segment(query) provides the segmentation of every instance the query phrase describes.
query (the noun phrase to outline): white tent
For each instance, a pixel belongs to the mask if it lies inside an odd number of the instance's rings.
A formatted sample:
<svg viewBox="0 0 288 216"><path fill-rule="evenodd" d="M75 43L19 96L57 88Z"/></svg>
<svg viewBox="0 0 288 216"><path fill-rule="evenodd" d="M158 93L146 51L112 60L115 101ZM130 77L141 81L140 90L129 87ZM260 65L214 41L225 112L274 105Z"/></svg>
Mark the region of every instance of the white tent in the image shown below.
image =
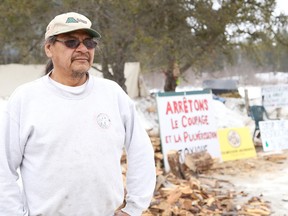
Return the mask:
<svg viewBox="0 0 288 216"><path fill-rule="evenodd" d="M45 65L27 65L13 64L10 64L6 65L0 65L0 97L9 97L16 87L22 84L36 79L40 77L44 74Z"/></svg>
<svg viewBox="0 0 288 216"><path fill-rule="evenodd" d="M127 92L128 94L131 98L135 98L141 96L146 96L148 95L148 91L146 87L143 79L141 75L140 63L138 62L129 62L125 64L124 73L126 80L125 84L127 88Z"/></svg>
<svg viewBox="0 0 288 216"><path fill-rule="evenodd" d="M33 65L11 64L6 65L0 65L0 97L4 98L9 97L16 87L27 82L34 80L44 75L45 65ZM140 77L140 62L129 62L125 64L124 72L126 80L125 84L126 84L128 94L131 98L135 98L141 96L146 96L148 91L146 89ZM102 73L93 68L88 72L94 75L99 77L103 77Z"/></svg>

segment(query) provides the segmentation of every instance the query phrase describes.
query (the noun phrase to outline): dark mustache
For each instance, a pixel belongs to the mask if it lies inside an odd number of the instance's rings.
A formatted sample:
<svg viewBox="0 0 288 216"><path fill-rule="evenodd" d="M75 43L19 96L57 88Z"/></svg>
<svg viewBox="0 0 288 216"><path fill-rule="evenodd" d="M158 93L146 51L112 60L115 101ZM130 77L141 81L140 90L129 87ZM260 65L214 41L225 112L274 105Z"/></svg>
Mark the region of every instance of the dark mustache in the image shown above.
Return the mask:
<svg viewBox="0 0 288 216"><path fill-rule="evenodd" d="M81 58L88 59L86 60L90 61L90 55L86 54L81 54L83 55L77 55L73 56L71 60L73 61L73 60Z"/></svg>

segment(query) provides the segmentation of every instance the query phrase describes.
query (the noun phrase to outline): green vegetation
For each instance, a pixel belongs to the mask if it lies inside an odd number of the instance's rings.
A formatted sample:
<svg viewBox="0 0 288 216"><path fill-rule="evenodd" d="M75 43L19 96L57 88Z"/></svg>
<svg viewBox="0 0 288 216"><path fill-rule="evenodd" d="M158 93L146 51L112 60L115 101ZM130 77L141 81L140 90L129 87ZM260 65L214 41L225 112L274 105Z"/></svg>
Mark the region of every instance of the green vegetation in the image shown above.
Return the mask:
<svg viewBox="0 0 288 216"><path fill-rule="evenodd" d="M104 77L115 80L125 89L124 62L139 61L142 66L142 71L163 71L166 75L165 91L171 91L175 90L179 76L185 76L184 71L191 67L195 73L204 71L208 72L224 70L232 66L237 67L248 63L251 67L274 71L288 71L288 39L286 26L287 22L287 17L283 15L275 16L273 12L275 7L275 0L218 0L218 7L215 7L217 1L207 0L147 0L143 1L137 0L87 0L83 1L67 0L36 1L24 0L2 0L0 7L0 43L1 47L0 64L17 63L33 64L40 63L45 63L46 59L42 46L46 25L57 14L70 11L82 13L92 20L93 27L99 31L103 37L100 44L100 48L95 57L95 61L101 64ZM110 66L113 73L108 72Z"/></svg>

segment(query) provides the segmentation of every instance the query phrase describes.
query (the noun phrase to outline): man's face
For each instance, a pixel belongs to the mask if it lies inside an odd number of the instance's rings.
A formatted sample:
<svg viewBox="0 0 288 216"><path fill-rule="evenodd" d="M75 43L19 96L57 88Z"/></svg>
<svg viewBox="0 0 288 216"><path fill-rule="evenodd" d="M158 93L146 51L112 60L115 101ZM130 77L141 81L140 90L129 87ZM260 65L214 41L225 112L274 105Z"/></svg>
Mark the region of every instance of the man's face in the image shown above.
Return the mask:
<svg viewBox="0 0 288 216"><path fill-rule="evenodd" d="M90 68L93 62L95 48L89 49L83 44L83 40L91 38L85 31L77 31L69 33L61 34L56 36L56 40L54 44L46 44L45 49L47 56L52 59L54 67L54 72L58 75L64 77L68 76L75 78L79 77L79 78L83 77ZM74 48L70 48L66 46L64 42L68 40L75 40L75 39L81 42L78 47Z"/></svg>

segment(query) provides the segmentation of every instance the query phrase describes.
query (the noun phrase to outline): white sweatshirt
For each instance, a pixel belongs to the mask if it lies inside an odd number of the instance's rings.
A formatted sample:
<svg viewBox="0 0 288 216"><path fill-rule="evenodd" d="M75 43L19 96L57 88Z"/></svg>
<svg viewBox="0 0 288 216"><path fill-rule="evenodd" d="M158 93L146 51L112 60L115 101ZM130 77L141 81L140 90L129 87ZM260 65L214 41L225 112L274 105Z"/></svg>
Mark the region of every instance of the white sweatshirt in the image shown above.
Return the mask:
<svg viewBox="0 0 288 216"><path fill-rule="evenodd" d="M154 158L152 145L146 132L139 122L133 102L117 84L109 80L90 76L88 80L82 87L67 87L53 81L47 75L37 80L23 85L11 95L0 126L0 216L108 216L112 216L117 208L122 204L124 197L124 191L120 159L125 146L128 162L126 207L122 210L133 216L141 215L142 211L148 207L152 198L156 180ZM17 184L18 176L16 170L20 167L23 185L23 195Z"/></svg>

